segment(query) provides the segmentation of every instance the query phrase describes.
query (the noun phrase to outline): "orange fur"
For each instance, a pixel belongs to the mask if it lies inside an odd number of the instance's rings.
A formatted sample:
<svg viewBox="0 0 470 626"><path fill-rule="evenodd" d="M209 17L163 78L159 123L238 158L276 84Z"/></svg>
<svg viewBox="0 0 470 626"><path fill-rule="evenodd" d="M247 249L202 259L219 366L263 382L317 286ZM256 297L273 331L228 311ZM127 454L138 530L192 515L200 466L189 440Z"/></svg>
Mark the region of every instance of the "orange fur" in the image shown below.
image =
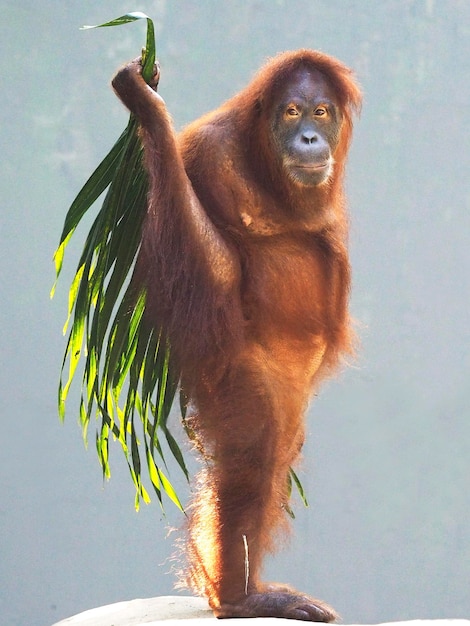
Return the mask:
<svg viewBox="0 0 470 626"><path fill-rule="evenodd" d="M274 537L285 526L288 470L298 456L304 438L304 414L310 395L323 377L335 370L342 355L352 351L352 335L347 307L350 284L343 176L352 127L352 114L360 107L360 94L348 68L327 55L307 50L282 54L268 62L246 89L175 136L163 101L140 77L138 63L132 63L120 71L112 82L121 99L140 120L146 165L150 180L149 206L136 275L148 288L148 316L168 334L184 391L195 408L191 421L206 461L190 511L187 547L189 581L196 592L207 595L217 615L252 615L301 616L306 597L284 588L265 588L259 579L263 556L274 547ZM271 128L280 91L302 71L321 76L333 92L342 121L334 153L333 173L326 183L312 187L293 183L284 174ZM308 619L331 620L335 614L313 599ZM248 546L249 577L246 581L246 550Z"/></svg>

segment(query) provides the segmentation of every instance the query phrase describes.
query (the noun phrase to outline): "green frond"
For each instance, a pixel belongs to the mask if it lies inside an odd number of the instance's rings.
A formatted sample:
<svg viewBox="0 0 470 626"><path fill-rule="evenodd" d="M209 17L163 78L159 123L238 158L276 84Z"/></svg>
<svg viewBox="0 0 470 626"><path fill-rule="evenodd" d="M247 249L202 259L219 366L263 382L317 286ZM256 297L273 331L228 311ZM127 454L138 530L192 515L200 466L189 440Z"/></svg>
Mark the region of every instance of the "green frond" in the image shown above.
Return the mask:
<svg viewBox="0 0 470 626"><path fill-rule="evenodd" d="M96 449L105 479L110 478L110 435L119 443L127 461L136 492L135 506L151 501L143 483L142 468L146 466L150 481L163 508L163 493L182 511L181 502L162 468L166 463L160 439L162 435L183 473L189 477L181 450L166 426L177 385L177 376L172 371L170 347L160 343L160 333L146 323L144 316L146 294L132 283L131 278L140 243L141 228L146 209L147 177L142 164L142 148L138 137L136 120L131 116L128 125L113 147L89 178L70 206L54 258L56 280L51 292L52 297L62 269L66 249L79 223L106 190L106 194L89 231L69 291L67 319L63 329L68 336L60 377L58 397L59 415L64 420L66 402L72 382L76 380L81 365L81 391L79 419L85 444L92 415L100 420L96 435ZM144 79L150 80L156 58L153 21L142 13L131 13L96 27L122 25L142 19L147 19L147 35L143 71Z"/></svg>

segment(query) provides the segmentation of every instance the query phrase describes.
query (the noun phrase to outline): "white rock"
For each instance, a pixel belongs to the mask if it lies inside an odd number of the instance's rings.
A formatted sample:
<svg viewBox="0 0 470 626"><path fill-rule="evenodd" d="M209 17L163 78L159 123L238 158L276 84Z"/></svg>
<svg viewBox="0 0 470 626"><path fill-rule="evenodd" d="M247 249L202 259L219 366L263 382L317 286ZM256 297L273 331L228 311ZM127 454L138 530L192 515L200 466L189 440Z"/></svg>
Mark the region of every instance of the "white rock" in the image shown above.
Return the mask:
<svg viewBox="0 0 470 626"><path fill-rule="evenodd" d="M155 626L163 620L167 622L164 626L185 626L181 620L191 620L191 626L196 626L195 620L215 619L205 600L189 596L163 596L154 598L132 600L113 604L89 610L56 623L52 626ZM418 620L385 623L379 626L470 626L470 621L463 619L440 619L438 620ZM287 626L292 626L292 620L282 620L275 618L262 618L265 626L272 622L272 626L280 626L280 621L284 621ZM224 623L234 626L249 626L250 619L240 619L236 618Z"/></svg>

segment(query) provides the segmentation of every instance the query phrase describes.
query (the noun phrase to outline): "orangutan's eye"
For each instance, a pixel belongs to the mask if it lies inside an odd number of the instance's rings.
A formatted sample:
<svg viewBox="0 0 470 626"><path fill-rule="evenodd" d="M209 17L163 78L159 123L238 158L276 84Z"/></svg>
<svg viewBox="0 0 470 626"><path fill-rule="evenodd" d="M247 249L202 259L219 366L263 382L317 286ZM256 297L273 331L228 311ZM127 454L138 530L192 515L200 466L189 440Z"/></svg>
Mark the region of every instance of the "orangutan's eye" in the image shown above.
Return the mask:
<svg viewBox="0 0 470 626"><path fill-rule="evenodd" d="M300 112L297 106L293 105L289 105L286 110L286 116L289 117L296 117L300 115Z"/></svg>
<svg viewBox="0 0 470 626"><path fill-rule="evenodd" d="M315 109L314 115L317 117L324 117L328 116L329 112L326 106L321 105Z"/></svg>

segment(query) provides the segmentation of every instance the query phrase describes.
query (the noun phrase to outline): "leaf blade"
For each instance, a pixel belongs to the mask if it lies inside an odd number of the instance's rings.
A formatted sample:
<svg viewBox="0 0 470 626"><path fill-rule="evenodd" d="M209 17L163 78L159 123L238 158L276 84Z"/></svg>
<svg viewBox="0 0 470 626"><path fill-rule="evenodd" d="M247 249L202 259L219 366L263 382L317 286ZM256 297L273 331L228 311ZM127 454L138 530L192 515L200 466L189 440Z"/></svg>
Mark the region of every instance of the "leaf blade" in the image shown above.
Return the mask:
<svg viewBox="0 0 470 626"><path fill-rule="evenodd" d="M146 209L147 177L142 164L142 149L137 132L137 120L131 115L127 126L113 147L91 175L72 203L66 215L58 247L54 255L56 281L51 291L52 297L62 268L66 249L81 220L106 190L106 195L89 231L70 287L65 332L70 324L59 384L59 415L64 418L66 401L72 381L77 375L79 364L83 364L82 391L79 412L84 442L93 410L102 418L96 437L96 447L104 478L111 477L109 433L118 440L126 459L135 488L135 505L151 501L142 480L141 443L137 429L140 420L149 476L162 506L163 493L182 511L182 505L171 483L154 457L158 454L166 467L158 433L164 432L170 450L187 478L187 471L181 450L167 427L168 417L177 386L172 371L169 347L160 347L158 324L151 326L144 322L145 293L132 284L132 274L139 248L141 227ZM147 19L146 47L143 52L143 76L148 82L153 75L155 59L155 36L153 21L145 13L133 12L92 28L117 26L142 19ZM68 380L63 384L61 380L68 363ZM158 396L154 405L151 400L154 393Z"/></svg>

